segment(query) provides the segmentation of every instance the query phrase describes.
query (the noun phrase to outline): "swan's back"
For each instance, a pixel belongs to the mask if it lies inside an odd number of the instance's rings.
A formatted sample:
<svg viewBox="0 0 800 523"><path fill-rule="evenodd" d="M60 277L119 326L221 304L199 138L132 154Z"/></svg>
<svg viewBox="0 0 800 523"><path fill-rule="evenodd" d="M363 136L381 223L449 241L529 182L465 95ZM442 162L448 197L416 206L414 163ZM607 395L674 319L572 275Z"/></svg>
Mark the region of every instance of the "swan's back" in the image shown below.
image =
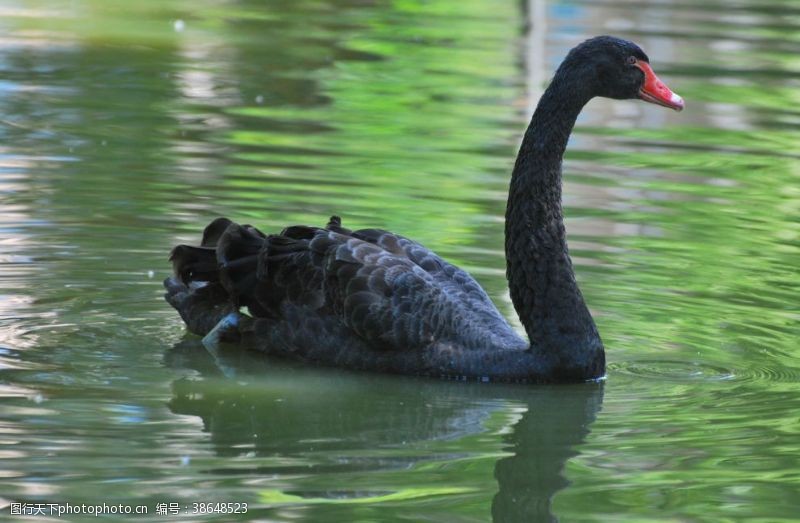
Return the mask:
<svg viewBox="0 0 800 523"><path fill-rule="evenodd" d="M376 351L411 351L446 345L454 350L523 349L527 345L510 327L475 280L464 271L446 262L429 250L406 238L378 229L349 230L342 227L339 218L333 217L326 227L292 226L275 235L265 235L254 227L238 225L224 218L217 219L206 227L200 247L180 245L173 250L172 259L176 276L186 286L197 286L197 282L209 282L205 292L211 300L220 301L222 296L235 307L247 307L252 316L268 320L279 329L282 321L296 321L297 314L316 318L325 323L301 323L295 328L331 330L336 325L336 336L343 338L340 350L347 350L348 342L364 344ZM290 350L296 355L313 347L285 347L277 352ZM314 339L313 333L297 333L298 339ZM204 309L218 311L211 303ZM193 322L206 326L214 322Z"/></svg>

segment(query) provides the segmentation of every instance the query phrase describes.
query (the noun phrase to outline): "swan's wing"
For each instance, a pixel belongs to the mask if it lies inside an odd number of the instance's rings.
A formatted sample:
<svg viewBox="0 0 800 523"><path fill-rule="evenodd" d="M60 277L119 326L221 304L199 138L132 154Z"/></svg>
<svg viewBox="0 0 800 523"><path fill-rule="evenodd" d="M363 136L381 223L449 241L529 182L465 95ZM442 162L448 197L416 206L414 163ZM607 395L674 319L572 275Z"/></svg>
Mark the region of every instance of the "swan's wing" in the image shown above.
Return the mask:
<svg viewBox="0 0 800 523"><path fill-rule="evenodd" d="M418 245L386 232L355 233L301 226L290 227L280 234L265 237L252 227L229 224L223 233L210 235L217 241L204 242L206 248L196 251L178 246L173 257L176 275L187 285L192 281L190 268L198 267L196 273L216 282L228 292L229 303L247 307L254 316L280 320L288 307L294 310L302 309L324 317L337 318L358 337L377 350L405 350L428 347L434 341L462 347L520 346L520 339L507 324L471 277ZM197 253L207 257L212 243L219 266L219 274L209 278L208 262L201 264L190 255Z"/></svg>
<svg viewBox="0 0 800 523"><path fill-rule="evenodd" d="M432 339L451 342L462 347L485 348L489 346L514 348L527 347L527 343L513 329L501 315L481 286L466 272L447 262L433 252L416 242L387 231L376 229L353 231L342 228L339 220L334 216L326 229L334 235L318 235L315 241L322 245L322 239L344 241L338 245L334 266L340 273L339 278L347 282L347 291L351 293L361 288L373 294L358 296L372 299L369 308L370 314L356 317L362 321L366 330L377 324L381 330L379 340L383 342L391 341L395 346L424 345ZM355 297L344 294L338 297L330 296L334 303L347 303ZM395 338L386 337L390 330ZM346 317L350 311L344 310Z"/></svg>
<svg viewBox="0 0 800 523"><path fill-rule="evenodd" d="M270 236L259 254L258 283L254 289L254 297L270 317L280 318L284 305L303 306L320 314L338 317L357 336L377 349L406 349L426 346L438 335L445 335L441 316L447 312L440 306L441 313L433 310L442 302L442 292L431 277L409 260L389 252L377 245L330 230L306 228L291 228L279 236Z"/></svg>
<svg viewBox="0 0 800 523"><path fill-rule="evenodd" d="M393 254L406 258L425 271L447 292L457 298L475 315L484 316L491 323L497 325L504 324L510 328L485 291L470 274L454 265L449 263L427 248L417 242L397 234L381 229L364 229L352 231L341 227L341 221L337 216L333 216L326 227L327 229L343 233L376 245Z"/></svg>

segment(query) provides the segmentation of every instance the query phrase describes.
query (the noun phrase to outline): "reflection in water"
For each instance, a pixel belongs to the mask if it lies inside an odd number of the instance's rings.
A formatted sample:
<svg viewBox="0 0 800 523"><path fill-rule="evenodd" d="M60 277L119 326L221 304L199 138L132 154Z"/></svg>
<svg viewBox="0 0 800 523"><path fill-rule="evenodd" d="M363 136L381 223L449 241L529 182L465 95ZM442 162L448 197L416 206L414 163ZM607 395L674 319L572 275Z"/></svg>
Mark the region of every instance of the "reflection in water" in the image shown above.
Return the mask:
<svg viewBox="0 0 800 523"><path fill-rule="evenodd" d="M602 408L604 381L573 386L539 388L530 391L526 404L527 410L513 428L513 432L503 438L512 446L508 449L513 455L497 460L495 475L499 485L499 491L492 502L492 513L494 520L511 522L530 521L542 522L555 520L552 509L553 496L569 484L562 472L567 460L578 453L577 447L583 443L590 430L590 426Z"/></svg>
<svg viewBox="0 0 800 523"><path fill-rule="evenodd" d="M246 455L268 458L268 463L248 470L236 464L208 471L215 474L265 477L308 473L310 466L316 475L430 468L430 464L491 458L498 489L490 505L493 521L556 521L552 508L553 496L569 484L562 472L568 459L576 455L602 405L604 382L570 386L538 387L469 384L324 371L317 372L226 346L212 356L195 340L177 343L166 357L170 365L191 367L201 372L207 379L182 379L173 383L173 397L168 407L176 414L200 416L218 455L230 458ZM270 495L265 501L314 510L312 505L369 500L375 502L403 494L407 490L373 488L348 489L346 485L304 488L296 486ZM492 431L492 419L500 415L506 420L499 428L504 444L501 454L475 455L474 449L454 449L456 444ZM427 495L464 495L460 490L442 490L431 484ZM296 403L298 382L305 389L301 404ZM432 442L446 442L439 451L430 447ZM228 378L212 379L224 374Z"/></svg>
<svg viewBox="0 0 800 523"><path fill-rule="evenodd" d="M315 0L139 0L54 0L47 2L6 2L0 9L0 406L0 508L8 501L164 501L164 491L183 500L245 501L271 507L263 519L333 521L487 521L491 507L497 518L623 521L790 520L799 514L798 378L800 213L798 8L788 1L523 0L510 2ZM507 316L513 317L504 276L502 218L514 153L536 97L567 49L588 35L615 33L642 43L668 82L688 101L680 116L632 101L592 101L583 113L565 160L565 211L577 276L608 348L609 378L599 391L520 389L347 376L255 361L241 386L212 361L170 350L173 366L163 366L163 353L185 332L161 296L168 246L192 239L199 227L222 214L274 230L286 223L311 223L341 212L355 226L378 226L410 235L475 275ZM201 380L174 382L185 367L203 367ZM583 439L603 395L603 412ZM571 484L558 472L566 460ZM249 417L240 402L265 416Z"/></svg>

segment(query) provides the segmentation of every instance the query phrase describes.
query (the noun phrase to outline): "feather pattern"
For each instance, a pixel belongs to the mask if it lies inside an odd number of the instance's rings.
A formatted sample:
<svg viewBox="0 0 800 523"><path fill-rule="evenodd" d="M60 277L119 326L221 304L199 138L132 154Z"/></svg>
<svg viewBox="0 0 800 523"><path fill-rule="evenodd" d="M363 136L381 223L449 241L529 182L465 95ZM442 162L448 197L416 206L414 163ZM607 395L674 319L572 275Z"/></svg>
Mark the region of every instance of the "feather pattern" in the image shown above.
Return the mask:
<svg viewBox="0 0 800 523"><path fill-rule="evenodd" d="M301 316L295 321L315 323L313 331L318 336L329 335L356 339L371 352L416 352L441 344L475 350L491 347L503 350L524 350L528 345L508 324L476 281L465 272L450 264L416 242L383 230L369 229L353 231L343 228L337 216L325 227L292 226L275 235L267 236L251 226L237 224L223 218L214 221L207 227L200 247L181 245L173 249L174 287L188 286L197 281L207 281L203 292L212 299L218 299L222 291L231 307L218 309L220 314L233 308L246 307L254 318L268 320L261 325L262 336L265 325L280 325L293 316ZM287 333L278 346L261 347L268 352L303 357L310 346L291 341L297 334ZM214 322L209 320L193 330L204 335ZM218 272L210 270L216 259Z"/></svg>

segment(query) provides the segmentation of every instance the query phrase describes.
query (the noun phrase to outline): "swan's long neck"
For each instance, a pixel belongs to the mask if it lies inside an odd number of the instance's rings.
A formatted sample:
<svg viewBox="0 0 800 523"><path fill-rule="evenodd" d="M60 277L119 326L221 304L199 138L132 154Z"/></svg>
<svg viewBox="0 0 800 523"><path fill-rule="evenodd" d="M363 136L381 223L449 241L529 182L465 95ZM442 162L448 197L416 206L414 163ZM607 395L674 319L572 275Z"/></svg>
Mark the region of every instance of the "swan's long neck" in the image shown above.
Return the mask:
<svg viewBox="0 0 800 523"><path fill-rule="evenodd" d="M561 203L561 164L566 145L578 115L589 98L580 85L571 85L558 73L541 99L525 134L513 171L506 214L506 245L507 273L512 301L528 334L533 350L553 366L552 372L589 378L603 375L605 362L602 342L577 284L567 246Z"/></svg>

